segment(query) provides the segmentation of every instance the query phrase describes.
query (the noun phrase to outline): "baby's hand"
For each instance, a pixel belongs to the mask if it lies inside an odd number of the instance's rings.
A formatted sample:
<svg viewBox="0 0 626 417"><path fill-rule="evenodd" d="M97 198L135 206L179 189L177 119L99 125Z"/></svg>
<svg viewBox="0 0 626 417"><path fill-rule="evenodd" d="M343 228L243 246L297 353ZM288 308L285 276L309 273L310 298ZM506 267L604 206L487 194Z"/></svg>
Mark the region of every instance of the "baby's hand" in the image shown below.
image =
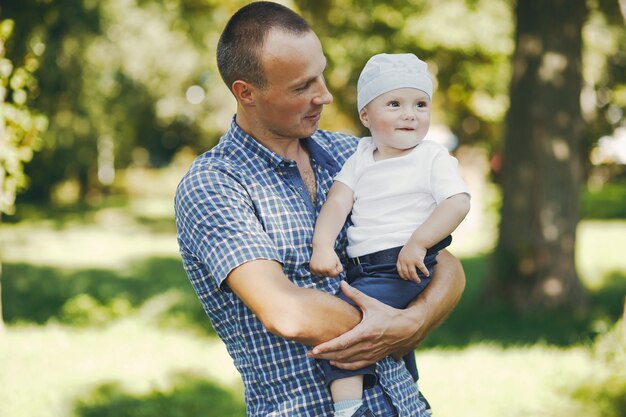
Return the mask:
<svg viewBox="0 0 626 417"><path fill-rule="evenodd" d="M336 277L343 271L343 267L337 255L332 247L322 247L324 248L314 249L310 261L310 269L312 274L319 276L323 276Z"/></svg>
<svg viewBox="0 0 626 417"><path fill-rule="evenodd" d="M409 241L402 249L398 257L397 267L400 277L406 280L412 280L418 283L421 281L416 270L419 269L425 276L429 277L429 273L424 263L424 257L425 259L427 249L419 245Z"/></svg>

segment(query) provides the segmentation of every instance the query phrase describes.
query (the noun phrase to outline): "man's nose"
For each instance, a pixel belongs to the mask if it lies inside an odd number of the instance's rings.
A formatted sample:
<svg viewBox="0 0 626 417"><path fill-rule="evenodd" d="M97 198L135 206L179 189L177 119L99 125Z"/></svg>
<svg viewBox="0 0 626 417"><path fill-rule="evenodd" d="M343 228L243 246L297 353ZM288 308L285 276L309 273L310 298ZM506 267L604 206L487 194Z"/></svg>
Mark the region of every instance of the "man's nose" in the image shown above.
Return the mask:
<svg viewBox="0 0 626 417"><path fill-rule="evenodd" d="M322 79L319 84L319 88L316 95L313 100L314 104L319 105L325 105L333 103L333 97L326 85L324 80Z"/></svg>

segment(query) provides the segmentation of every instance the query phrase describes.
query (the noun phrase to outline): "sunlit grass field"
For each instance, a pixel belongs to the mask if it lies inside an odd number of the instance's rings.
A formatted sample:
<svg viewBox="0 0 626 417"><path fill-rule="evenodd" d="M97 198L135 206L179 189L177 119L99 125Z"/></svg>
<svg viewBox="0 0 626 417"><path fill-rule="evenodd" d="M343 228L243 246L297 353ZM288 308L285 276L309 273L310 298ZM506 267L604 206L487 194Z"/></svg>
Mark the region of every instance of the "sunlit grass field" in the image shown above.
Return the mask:
<svg viewBox="0 0 626 417"><path fill-rule="evenodd" d="M221 342L215 337L185 277L178 257L170 198L138 196L130 201L114 202L96 211L40 213L0 227L0 252L3 262L2 292L6 328L0 335L0 417L197 417L245 417L241 382ZM584 318L557 314L520 317L505 308L483 308L480 290L485 282L486 258L484 245L472 251L466 237L457 240L469 283L458 309L442 327L434 332L417 352L421 387L439 417L495 417L624 416L576 407L577 388L610 372L611 364L598 355L592 341L613 334L626 292L626 262L622 253L626 243L626 221L584 221L579 228L578 264L583 280L591 292L592 308Z"/></svg>

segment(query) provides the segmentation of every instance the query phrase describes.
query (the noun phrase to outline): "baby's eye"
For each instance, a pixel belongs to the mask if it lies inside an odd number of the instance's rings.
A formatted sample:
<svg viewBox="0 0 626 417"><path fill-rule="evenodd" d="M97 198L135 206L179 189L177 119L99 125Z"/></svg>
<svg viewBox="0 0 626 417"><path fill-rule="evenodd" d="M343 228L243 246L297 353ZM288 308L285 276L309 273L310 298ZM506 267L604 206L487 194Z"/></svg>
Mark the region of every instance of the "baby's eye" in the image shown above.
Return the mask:
<svg viewBox="0 0 626 417"><path fill-rule="evenodd" d="M399 102L395 100L389 101L387 105L391 107L399 107Z"/></svg>
<svg viewBox="0 0 626 417"><path fill-rule="evenodd" d="M421 101L416 104L416 106L419 108L423 108L428 107L428 103L425 101Z"/></svg>

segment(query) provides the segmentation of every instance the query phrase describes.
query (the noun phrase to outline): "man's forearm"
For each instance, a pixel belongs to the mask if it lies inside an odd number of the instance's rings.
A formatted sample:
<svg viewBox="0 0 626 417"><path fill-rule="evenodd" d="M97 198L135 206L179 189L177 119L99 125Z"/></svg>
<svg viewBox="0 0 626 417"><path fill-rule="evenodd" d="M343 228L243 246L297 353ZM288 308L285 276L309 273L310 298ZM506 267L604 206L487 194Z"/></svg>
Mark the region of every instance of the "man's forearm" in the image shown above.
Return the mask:
<svg viewBox="0 0 626 417"><path fill-rule="evenodd" d="M279 263L271 260L255 260L239 266L229 274L226 283L254 313L269 331L284 338L304 343L308 345L315 345L331 339L349 330L361 321L361 312L346 302L333 295L314 289L298 287L285 276Z"/></svg>
<svg viewBox="0 0 626 417"><path fill-rule="evenodd" d="M432 281L424 292L420 295L404 310L392 308L373 299L346 285L343 286L344 293L361 307L364 312L363 320L352 330L330 341L317 346L311 351L310 356L319 359L332 360L335 365L343 369L355 370L378 361L387 356L392 355L397 359L416 348L425 335L443 321L451 312L458 302L465 286L465 277L460 262L446 251L442 251L438 258L439 262Z"/></svg>
<svg viewBox="0 0 626 417"><path fill-rule="evenodd" d="M361 321L361 311L337 297L318 290L303 288L298 288L301 308L293 311L291 319L294 332L282 335L283 337L303 343L310 346L314 346L318 344L332 339L350 330Z"/></svg>
<svg viewBox="0 0 626 417"><path fill-rule="evenodd" d="M396 312L404 316L407 320L397 320L411 327L406 329L405 335L408 345L403 350L403 354L415 348L427 334L441 324L451 313L458 303L465 287L465 274L459 261L448 252L444 250L438 256L438 262L432 282L405 310L396 310ZM361 320L361 311L338 298L317 290L302 288L298 288L297 303L303 308L297 309L291 309L294 313L290 320L294 326L290 332L285 333L283 337L310 345L315 345L344 333L358 324Z"/></svg>
<svg viewBox="0 0 626 417"><path fill-rule="evenodd" d="M409 305L405 311L416 323L420 323L416 328L417 330L413 336L414 342L414 348L431 331L442 323L450 314L454 309L459 301L465 287L465 275L462 267L459 261L446 250L440 252L437 258L438 262L432 281L424 291L414 300Z"/></svg>

